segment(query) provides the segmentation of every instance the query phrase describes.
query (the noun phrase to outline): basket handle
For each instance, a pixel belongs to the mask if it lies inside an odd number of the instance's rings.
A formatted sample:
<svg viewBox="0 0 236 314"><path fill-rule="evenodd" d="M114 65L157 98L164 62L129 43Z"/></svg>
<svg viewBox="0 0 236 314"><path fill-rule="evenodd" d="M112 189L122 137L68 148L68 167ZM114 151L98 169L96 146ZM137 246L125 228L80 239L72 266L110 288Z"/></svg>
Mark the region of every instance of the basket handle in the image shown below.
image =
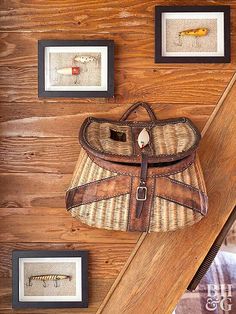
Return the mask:
<svg viewBox="0 0 236 314"><path fill-rule="evenodd" d="M149 116L152 121L156 121L157 119L153 110L149 104L145 102L136 102L124 113L120 119L120 121L124 121L128 119L129 115L136 109L141 106L146 110Z"/></svg>

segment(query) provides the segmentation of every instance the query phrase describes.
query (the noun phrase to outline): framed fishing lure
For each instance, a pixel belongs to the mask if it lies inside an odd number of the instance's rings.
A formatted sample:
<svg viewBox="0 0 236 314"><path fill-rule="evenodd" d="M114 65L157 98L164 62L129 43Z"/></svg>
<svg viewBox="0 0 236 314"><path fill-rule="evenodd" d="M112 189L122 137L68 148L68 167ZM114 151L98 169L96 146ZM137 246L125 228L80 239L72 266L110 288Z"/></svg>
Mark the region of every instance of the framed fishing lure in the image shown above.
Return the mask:
<svg viewBox="0 0 236 314"><path fill-rule="evenodd" d="M155 63L230 63L230 6L155 6Z"/></svg>
<svg viewBox="0 0 236 314"><path fill-rule="evenodd" d="M74 40L76 41L66 40L61 41L55 40L40 40L38 43L38 93L39 97L89 97L112 97L114 94L114 42L111 40Z"/></svg>
<svg viewBox="0 0 236 314"><path fill-rule="evenodd" d="M88 251L13 251L12 255L13 275L12 304L13 308L54 308L77 307L88 307L88 272L87 267Z"/></svg>

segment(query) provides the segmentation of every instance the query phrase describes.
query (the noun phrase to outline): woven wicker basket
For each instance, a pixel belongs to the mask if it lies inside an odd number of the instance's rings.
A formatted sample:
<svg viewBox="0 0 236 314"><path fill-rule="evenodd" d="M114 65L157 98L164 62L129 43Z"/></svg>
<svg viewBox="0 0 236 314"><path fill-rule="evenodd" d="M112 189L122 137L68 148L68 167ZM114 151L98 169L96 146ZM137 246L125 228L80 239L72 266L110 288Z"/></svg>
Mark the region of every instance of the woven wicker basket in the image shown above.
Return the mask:
<svg viewBox="0 0 236 314"><path fill-rule="evenodd" d="M151 108L145 103L135 103L119 121L91 118L86 119L80 130L80 141L82 148L73 176L72 181L66 195L67 209L71 212L72 216L93 227L115 230L130 231L163 231L174 230L194 224L202 218L207 213L207 201L206 190L199 160L196 153L200 138L199 132L189 119L185 118L162 120L157 120ZM133 122L126 120L129 114L140 105L146 108L151 118L151 122ZM149 140L145 147L140 148L138 141L139 136L144 128L148 134Z"/></svg>

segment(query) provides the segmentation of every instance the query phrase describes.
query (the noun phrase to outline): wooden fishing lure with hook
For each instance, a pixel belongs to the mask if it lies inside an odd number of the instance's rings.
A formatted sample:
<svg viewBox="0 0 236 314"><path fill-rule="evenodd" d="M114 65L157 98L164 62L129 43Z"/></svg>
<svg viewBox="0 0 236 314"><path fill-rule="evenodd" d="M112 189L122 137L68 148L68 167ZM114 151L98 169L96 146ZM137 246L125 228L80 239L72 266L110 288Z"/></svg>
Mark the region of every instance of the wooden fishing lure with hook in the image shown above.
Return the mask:
<svg viewBox="0 0 236 314"><path fill-rule="evenodd" d="M46 287L46 281L54 281L54 286L59 288L58 281L63 280L69 279L70 282L72 278L72 276L66 275L54 274L50 274L48 275L39 275L31 276L28 278L29 282L28 286L32 286L32 281L38 280L36 281L42 281L43 283L43 287Z"/></svg>
<svg viewBox="0 0 236 314"><path fill-rule="evenodd" d="M190 37L195 38L195 46L199 46L198 39L205 36L209 33L209 29L205 28L198 28L194 29L189 29L181 31L178 34L179 42L177 44L178 46L182 46L183 43L182 40L185 37Z"/></svg>
<svg viewBox="0 0 236 314"><path fill-rule="evenodd" d="M199 37L206 36L208 34L209 30L206 28L198 28L194 29L190 29L184 30L180 32L179 31L179 35L180 37L185 36L190 36Z"/></svg>
<svg viewBox="0 0 236 314"><path fill-rule="evenodd" d="M77 84L78 80L77 80L80 73L80 67L76 66L71 66L73 67L63 68L57 69L57 73L61 75L71 75L76 77L74 84Z"/></svg>
<svg viewBox="0 0 236 314"><path fill-rule="evenodd" d="M59 74L66 75L79 75L80 71L80 68L78 67L71 67L67 68L62 68L57 70L58 75Z"/></svg>

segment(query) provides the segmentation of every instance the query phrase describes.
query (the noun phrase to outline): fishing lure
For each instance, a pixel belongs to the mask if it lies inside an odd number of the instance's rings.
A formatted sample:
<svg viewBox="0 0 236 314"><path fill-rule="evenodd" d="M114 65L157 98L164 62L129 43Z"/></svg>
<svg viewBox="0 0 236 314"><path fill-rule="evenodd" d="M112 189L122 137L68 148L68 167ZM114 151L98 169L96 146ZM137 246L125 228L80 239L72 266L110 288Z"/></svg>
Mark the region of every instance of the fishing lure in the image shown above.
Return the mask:
<svg viewBox="0 0 236 314"><path fill-rule="evenodd" d="M78 77L80 73L80 67L76 66L72 66L72 67L57 69L57 73L63 75L70 75L75 76L75 80L74 84L77 84L78 82Z"/></svg>
<svg viewBox="0 0 236 314"><path fill-rule="evenodd" d="M180 32L179 31L179 35L180 37L185 36L190 36L199 37L206 36L208 34L209 30L206 28L198 28L194 29L190 29L184 30Z"/></svg>
<svg viewBox="0 0 236 314"><path fill-rule="evenodd" d="M182 40L185 37L191 37L195 38L195 45L198 46L198 38L206 36L209 32L209 29L205 28L197 28L195 29L189 29L181 31L178 33L179 43L176 45L182 46L183 43Z"/></svg>
<svg viewBox="0 0 236 314"><path fill-rule="evenodd" d="M69 279L70 282L72 278L72 276L66 275L54 274L50 274L48 275L39 275L31 276L28 278L29 282L30 283L26 286L31 286L33 285L32 281L42 281L43 283L43 287L47 288L46 281L54 281L54 285L57 289L58 286L59 288L58 281L63 280Z"/></svg>
<svg viewBox="0 0 236 314"><path fill-rule="evenodd" d="M59 74L66 75L79 75L80 71L80 68L78 67L70 67L66 68L62 68L57 70L58 75Z"/></svg>
<svg viewBox="0 0 236 314"><path fill-rule="evenodd" d="M93 56L87 56L83 55L85 56L75 56L74 60L78 62L84 63L88 63L97 61L97 58Z"/></svg>

